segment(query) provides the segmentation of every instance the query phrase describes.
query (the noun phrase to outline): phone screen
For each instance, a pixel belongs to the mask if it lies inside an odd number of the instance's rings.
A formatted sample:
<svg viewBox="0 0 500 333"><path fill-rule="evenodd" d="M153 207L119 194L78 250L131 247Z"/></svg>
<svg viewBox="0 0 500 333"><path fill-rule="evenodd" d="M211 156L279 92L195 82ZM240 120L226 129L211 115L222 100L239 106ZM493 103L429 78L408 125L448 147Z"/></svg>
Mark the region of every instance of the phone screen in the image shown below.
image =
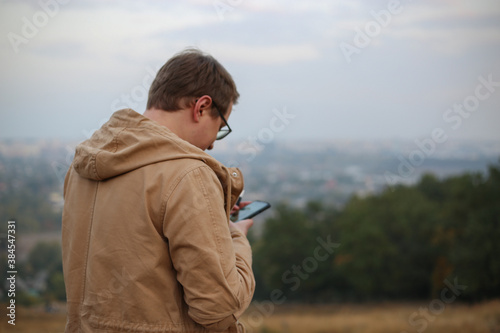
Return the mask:
<svg viewBox="0 0 500 333"><path fill-rule="evenodd" d="M237 221L251 218L271 207L271 206L268 202L260 201L253 201L253 202L243 208L242 207L239 211L238 217Z"/></svg>

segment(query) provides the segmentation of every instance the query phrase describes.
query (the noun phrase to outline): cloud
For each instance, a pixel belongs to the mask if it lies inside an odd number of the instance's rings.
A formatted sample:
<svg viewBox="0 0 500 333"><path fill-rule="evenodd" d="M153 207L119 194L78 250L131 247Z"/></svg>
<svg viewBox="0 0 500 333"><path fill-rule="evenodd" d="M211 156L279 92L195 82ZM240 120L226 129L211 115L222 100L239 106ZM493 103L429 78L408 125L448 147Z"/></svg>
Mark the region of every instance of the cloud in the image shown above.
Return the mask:
<svg viewBox="0 0 500 333"><path fill-rule="evenodd" d="M88 54L99 54L114 57L116 53L127 52L131 55L152 52L159 46L158 39L169 34L195 27L207 27L214 24L220 24L216 15L206 15L203 8L194 6L189 8L170 3L169 7L147 6L135 6L131 3L127 6L117 6L115 2L103 1L99 7L97 2L91 1L81 3L74 1L60 8L54 16L49 18L48 22L38 29L39 33L30 40L28 45L21 45L20 52L37 52L40 48L27 46L43 44L48 45L57 45L80 44L79 48ZM41 7L37 8L20 3L7 3L1 18L8 18L8 22L3 24L2 30L9 30L22 36L22 27L24 18L31 22L34 13L44 11ZM140 49L134 46L140 44Z"/></svg>
<svg viewBox="0 0 500 333"><path fill-rule="evenodd" d="M450 1L437 2L423 1L418 3L412 3L405 6L404 12L397 16L392 24L398 28L388 29L387 34L399 40L405 40L420 48L424 45L429 49L445 55L455 54L467 51L479 46L500 45L500 7L497 2L483 1L473 3L466 1Z"/></svg>
<svg viewBox="0 0 500 333"><path fill-rule="evenodd" d="M0 40L1 74L0 86L5 97L0 103L0 110L16 110L10 119L20 125L30 112L43 108L48 117L55 115L78 119L76 132L81 132L81 127L94 128L97 121L108 114L113 101L143 82L150 70L162 65L170 56L188 46L195 46L212 54L233 72L249 100L241 100L241 108L263 107L269 109L284 104L322 118L334 101L336 110L345 110L338 124L338 116L325 124L324 132L303 132L328 136L336 130L352 133L349 124L356 124L358 118L364 118L363 127L372 125L375 114L398 119L419 117L420 124L409 124L411 134L421 132L431 110L441 111L468 93L478 75L491 72L492 64L500 65L496 56L500 47L500 7L497 0L468 1L464 0L400 0L404 11L393 16L391 21L348 65L339 48L341 41L352 43L357 28L361 29L374 18L372 12L386 10L390 0L319 0L315 1L277 0L220 0L232 7L221 18L212 0L153 1L71 0L59 10L16 55L6 37ZM36 12L41 10L39 0L16 1L0 0L0 34L5 36L10 32L21 33L24 18L31 20ZM366 135L392 135L406 130L387 125L385 132L377 125L371 130L352 131ZM498 100L492 98L476 118L487 114L486 108L497 110ZM39 130L57 132L61 129L41 126ZM89 116L87 109L100 110ZM252 120L260 117L252 111ZM252 104L256 95L259 105Z"/></svg>
<svg viewBox="0 0 500 333"><path fill-rule="evenodd" d="M291 63L303 61L310 61L320 58L320 50L312 44L289 44L263 45L230 44L214 43L205 46L202 42L200 48L214 54L223 61L228 61L245 64L276 65L287 65Z"/></svg>
<svg viewBox="0 0 500 333"><path fill-rule="evenodd" d="M233 7L234 11L238 10L261 13L299 13L303 14L314 13L330 13L347 10L345 9L353 10L358 9L361 5L359 0L339 0L335 1L327 0L305 1L297 0L240 0L238 1L221 1L222 3L226 3Z"/></svg>

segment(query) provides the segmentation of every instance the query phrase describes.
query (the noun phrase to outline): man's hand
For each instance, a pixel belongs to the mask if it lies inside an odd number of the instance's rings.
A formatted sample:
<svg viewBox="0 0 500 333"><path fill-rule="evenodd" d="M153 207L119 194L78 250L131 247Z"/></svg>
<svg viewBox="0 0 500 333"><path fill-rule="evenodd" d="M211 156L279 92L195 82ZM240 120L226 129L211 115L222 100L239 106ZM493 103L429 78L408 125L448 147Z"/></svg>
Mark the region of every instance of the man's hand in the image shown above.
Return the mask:
<svg viewBox="0 0 500 333"><path fill-rule="evenodd" d="M246 206L252 202L250 201L242 201L244 202L240 202L239 206L235 205L233 207L230 213L230 215L237 215L240 209Z"/></svg>
<svg viewBox="0 0 500 333"><path fill-rule="evenodd" d="M243 220L236 222L229 222L230 224L231 225L238 229L245 235L247 235L249 228L253 226L253 219L245 219L247 220Z"/></svg>
<svg viewBox="0 0 500 333"><path fill-rule="evenodd" d="M249 229L253 224L253 220L251 219L247 219L242 221L234 222L230 221L230 224L238 229L246 235L247 235ZM246 206L252 202L250 201L243 201L245 202L240 202L239 206L235 205L231 211L231 215L236 217L240 209Z"/></svg>

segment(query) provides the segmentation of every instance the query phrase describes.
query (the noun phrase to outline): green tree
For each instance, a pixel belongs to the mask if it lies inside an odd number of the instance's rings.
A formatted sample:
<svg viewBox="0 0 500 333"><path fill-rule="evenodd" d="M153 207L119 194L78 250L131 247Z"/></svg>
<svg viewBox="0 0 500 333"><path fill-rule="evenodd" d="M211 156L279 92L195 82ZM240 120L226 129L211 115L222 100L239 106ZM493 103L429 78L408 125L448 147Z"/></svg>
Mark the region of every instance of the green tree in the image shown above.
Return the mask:
<svg viewBox="0 0 500 333"><path fill-rule="evenodd" d="M284 204L279 204L275 209L275 216L266 220L261 237L254 243L254 267L257 283L256 299L268 299L271 291L277 289L281 291L287 300L315 301L322 300L332 300L331 284L334 279L338 278L332 269L333 265L334 253L323 252L319 258L315 251L320 245L318 238L325 242L335 240L335 233L331 218L335 216L336 212L325 208L318 202L310 202L305 209L292 208Z"/></svg>
<svg viewBox="0 0 500 333"><path fill-rule="evenodd" d="M55 242L38 242L33 248L28 255L27 262L35 272L42 270L52 271L53 270L58 269L62 260L61 257L61 247L59 243Z"/></svg>
<svg viewBox="0 0 500 333"><path fill-rule="evenodd" d="M467 288L464 293L467 298L477 300L500 296L500 262L497 257L500 252L500 245L498 241L500 237L500 170L498 165L489 167L487 176L480 174L467 174L457 177L450 178L445 181L447 199L443 210L446 223L445 234L449 236L442 240L446 247L447 255L454 269L453 274L459 278Z"/></svg>
<svg viewBox="0 0 500 333"><path fill-rule="evenodd" d="M46 290L39 290L41 296L45 302L49 304L53 301L64 301L66 298L64 281L62 268L61 245L57 242L39 242L33 247L28 256L26 262L22 263L23 269L19 271L25 272L23 278L31 279L41 272L46 272Z"/></svg>
<svg viewBox="0 0 500 333"><path fill-rule="evenodd" d="M381 194L363 198L354 197L343 210L338 221L341 232L339 254L336 267L352 285L360 298L415 298L429 296L431 291L430 277L434 266L436 249L433 243L433 226L436 222L436 215L437 207L416 189L408 187L398 186L393 191L387 190Z"/></svg>

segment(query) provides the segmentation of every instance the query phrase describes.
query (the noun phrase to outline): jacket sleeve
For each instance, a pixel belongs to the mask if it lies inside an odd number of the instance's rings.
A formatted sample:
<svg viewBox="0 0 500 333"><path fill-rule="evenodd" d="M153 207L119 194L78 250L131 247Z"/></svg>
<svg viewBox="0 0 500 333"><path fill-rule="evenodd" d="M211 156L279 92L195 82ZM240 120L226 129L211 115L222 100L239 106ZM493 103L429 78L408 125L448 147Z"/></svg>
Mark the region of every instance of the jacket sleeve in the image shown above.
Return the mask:
<svg viewBox="0 0 500 333"><path fill-rule="evenodd" d="M213 171L209 167L203 166L186 172L175 187L167 201L163 226L163 232L167 239L172 262L177 274L177 280L182 285L189 316L196 322L211 330L220 331L224 330L237 320L250 304L255 286L255 282L251 266L252 262L251 248L246 237L236 229L230 228L224 206L224 194L220 183Z"/></svg>

